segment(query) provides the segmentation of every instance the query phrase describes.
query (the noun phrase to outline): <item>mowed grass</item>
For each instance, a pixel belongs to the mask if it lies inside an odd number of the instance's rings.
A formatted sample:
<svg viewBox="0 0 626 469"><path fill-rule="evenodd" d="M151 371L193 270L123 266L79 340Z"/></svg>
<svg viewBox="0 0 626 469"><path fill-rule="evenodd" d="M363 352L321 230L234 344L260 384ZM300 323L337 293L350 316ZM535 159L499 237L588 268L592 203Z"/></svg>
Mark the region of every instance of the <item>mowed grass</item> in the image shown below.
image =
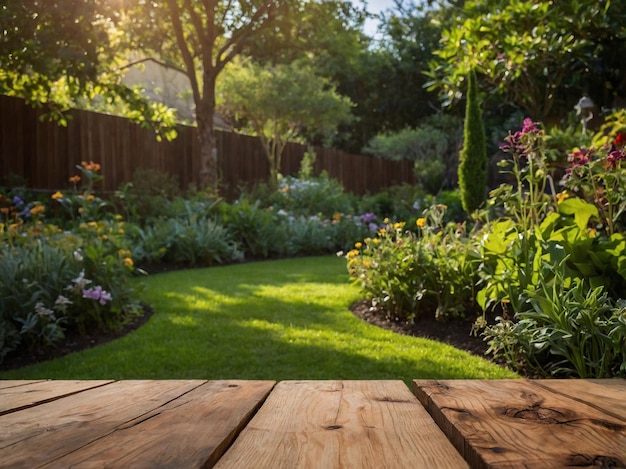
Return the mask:
<svg viewBox="0 0 626 469"><path fill-rule="evenodd" d="M327 256L261 262L172 272L145 277L136 281L146 285L141 298L154 308L154 315L139 329L115 341L51 361L0 374L2 379L174 379L183 378L206 379L400 379L408 381L415 378L486 379L518 377L513 373L483 359L434 341L404 336L367 324L352 315L349 306L361 297L357 288L350 284L344 259Z"/></svg>

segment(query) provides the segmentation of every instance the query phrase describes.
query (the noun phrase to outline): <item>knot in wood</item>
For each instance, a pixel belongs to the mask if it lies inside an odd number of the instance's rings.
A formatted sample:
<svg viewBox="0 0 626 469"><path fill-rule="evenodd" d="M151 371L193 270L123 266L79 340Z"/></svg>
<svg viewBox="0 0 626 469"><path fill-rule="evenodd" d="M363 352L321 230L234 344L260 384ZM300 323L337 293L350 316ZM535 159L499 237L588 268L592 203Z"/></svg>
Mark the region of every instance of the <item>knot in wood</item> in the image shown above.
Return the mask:
<svg viewBox="0 0 626 469"><path fill-rule="evenodd" d="M328 430L335 430L343 428L342 425L330 425L325 428Z"/></svg>
<svg viewBox="0 0 626 469"><path fill-rule="evenodd" d="M506 416L519 419L535 421L540 423L551 424L563 423L567 421L564 413L558 410L554 409L537 406L528 407L520 409L518 408L507 408L505 412Z"/></svg>

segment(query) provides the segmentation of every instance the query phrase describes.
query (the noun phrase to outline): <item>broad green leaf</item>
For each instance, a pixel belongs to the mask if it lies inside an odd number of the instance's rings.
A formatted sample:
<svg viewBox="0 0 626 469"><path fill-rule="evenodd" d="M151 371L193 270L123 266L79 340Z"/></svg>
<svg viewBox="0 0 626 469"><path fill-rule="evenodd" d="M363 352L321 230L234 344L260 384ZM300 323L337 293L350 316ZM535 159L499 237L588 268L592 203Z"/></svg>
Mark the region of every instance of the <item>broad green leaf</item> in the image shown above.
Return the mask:
<svg viewBox="0 0 626 469"><path fill-rule="evenodd" d="M568 198L561 202L558 207L559 213L566 215L573 215L576 223L580 230L585 230L591 217L598 217L598 209L593 205L579 198Z"/></svg>

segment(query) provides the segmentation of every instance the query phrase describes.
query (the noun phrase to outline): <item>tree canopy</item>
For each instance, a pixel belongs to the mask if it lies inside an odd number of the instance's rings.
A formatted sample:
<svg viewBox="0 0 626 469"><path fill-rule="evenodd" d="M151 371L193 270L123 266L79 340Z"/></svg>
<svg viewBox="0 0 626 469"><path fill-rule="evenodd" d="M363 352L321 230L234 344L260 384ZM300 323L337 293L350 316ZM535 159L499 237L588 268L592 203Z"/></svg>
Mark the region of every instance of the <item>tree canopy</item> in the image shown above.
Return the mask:
<svg viewBox="0 0 626 469"><path fill-rule="evenodd" d="M561 1L489 0L485 1L466 1L456 16L451 17L441 36L440 48L436 52L437 59L430 64L431 88L438 90L446 105L457 101L462 94L463 82L470 69L476 69L482 89L525 110L528 115L537 120L544 120L553 113L555 103L571 109L575 101L599 79L602 87L615 85L615 73L610 60L611 48L618 47L625 51L626 31L623 26L626 19L626 5L622 2L587 0Z"/></svg>

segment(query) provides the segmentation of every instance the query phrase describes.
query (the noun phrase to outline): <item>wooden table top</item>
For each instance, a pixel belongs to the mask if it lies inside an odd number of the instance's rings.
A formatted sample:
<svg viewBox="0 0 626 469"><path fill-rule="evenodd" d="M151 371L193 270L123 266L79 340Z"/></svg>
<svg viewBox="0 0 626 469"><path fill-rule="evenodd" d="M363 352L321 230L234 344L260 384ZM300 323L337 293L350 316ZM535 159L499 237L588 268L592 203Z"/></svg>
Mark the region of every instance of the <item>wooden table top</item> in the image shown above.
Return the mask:
<svg viewBox="0 0 626 469"><path fill-rule="evenodd" d="M207 467L230 468L409 468L626 467L626 379L603 380L414 380L411 391L402 381L286 381L202 380L0 381L0 467L23 468L45 467L184 468Z"/></svg>

